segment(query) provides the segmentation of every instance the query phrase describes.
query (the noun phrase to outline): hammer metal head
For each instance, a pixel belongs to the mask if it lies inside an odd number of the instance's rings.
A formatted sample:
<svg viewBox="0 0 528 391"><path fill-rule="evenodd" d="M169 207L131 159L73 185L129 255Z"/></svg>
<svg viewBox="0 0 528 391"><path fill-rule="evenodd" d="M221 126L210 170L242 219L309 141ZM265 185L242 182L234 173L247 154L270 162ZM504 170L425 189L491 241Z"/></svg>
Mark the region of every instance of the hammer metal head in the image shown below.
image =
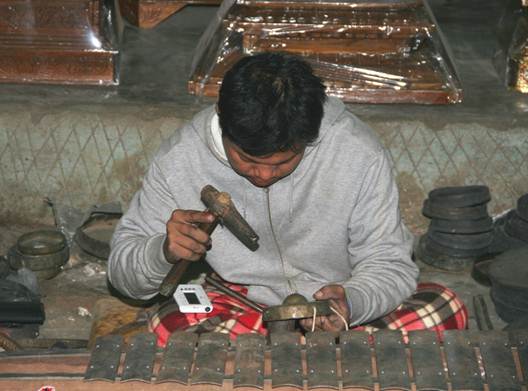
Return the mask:
<svg viewBox="0 0 528 391"><path fill-rule="evenodd" d="M201 192L201 200L206 205L210 212L214 214L222 223L226 227L248 248L252 251L256 251L259 246L258 242L259 238L258 236L237 210L233 203L229 194L224 192L220 192L211 185L206 185Z"/></svg>

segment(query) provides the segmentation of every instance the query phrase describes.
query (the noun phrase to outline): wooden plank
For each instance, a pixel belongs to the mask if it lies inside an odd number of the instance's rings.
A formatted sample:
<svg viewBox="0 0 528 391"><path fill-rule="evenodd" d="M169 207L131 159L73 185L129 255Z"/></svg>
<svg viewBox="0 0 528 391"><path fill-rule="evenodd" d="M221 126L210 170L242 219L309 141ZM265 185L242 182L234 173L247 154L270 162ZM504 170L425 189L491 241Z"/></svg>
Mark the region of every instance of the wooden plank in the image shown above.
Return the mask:
<svg viewBox="0 0 528 391"><path fill-rule="evenodd" d="M225 371L225 367L229 345L229 335L221 333L205 333L200 335L195 361L195 367L191 377L191 384L209 384L222 385Z"/></svg>
<svg viewBox="0 0 528 391"><path fill-rule="evenodd" d="M174 332L170 337L164 352L163 359L159 373L157 377L157 382L173 381L183 384L187 384L189 379L196 343L198 339L198 335L194 333L182 332Z"/></svg>
<svg viewBox="0 0 528 391"><path fill-rule="evenodd" d="M369 333L360 331L345 331L340 334L340 338L342 378L343 388L356 387L370 389L374 388L372 373L371 350L369 343Z"/></svg>
<svg viewBox="0 0 528 391"><path fill-rule="evenodd" d="M47 379L0 379L0 390L12 391L17 390L25 391L50 390L65 391L63 390L72 391L143 391L147 390L164 391L189 391L188 386L183 385L176 383L164 383L158 384L154 383L132 382L121 382L93 381L87 382L82 379L45 378ZM211 391L199 387L195 391Z"/></svg>
<svg viewBox="0 0 528 391"><path fill-rule="evenodd" d="M87 368L90 360L90 352L85 353L63 354L40 354L20 355L11 353L9 354L0 353L0 377L10 377L41 376L46 377L55 374L68 374L74 377L84 377ZM0 387L0 390L4 389Z"/></svg>
<svg viewBox="0 0 528 391"><path fill-rule="evenodd" d="M266 343L265 337L263 335L252 333L238 335L236 342L235 367L234 381L233 381L234 387L248 386L262 388L264 384L264 350Z"/></svg>
<svg viewBox="0 0 528 391"><path fill-rule="evenodd" d="M418 390L447 390L448 387L441 356L440 344L436 332L424 330L425 331L412 331L408 333L413 367L414 381Z"/></svg>
<svg viewBox="0 0 528 391"><path fill-rule="evenodd" d="M373 334L375 342L374 343L378 372L378 376L381 389L393 388L406 389L410 389L410 380L408 371L407 360L405 349L401 331L384 330L380 330Z"/></svg>
<svg viewBox="0 0 528 391"><path fill-rule="evenodd" d="M337 367L337 356L335 338L334 333L322 332L319 331L306 334L306 350L307 370L308 388L314 388L323 387L338 388Z"/></svg>
<svg viewBox="0 0 528 391"><path fill-rule="evenodd" d="M291 332L273 332L271 336L272 387L289 386L303 388L303 377L300 338L300 334Z"/></svg>
<svg viewBox="0 0 528 391"><path fill-rule="evenodd" d="M516 391L522 389L517 376L509 339L507 332L497 331L481 331L472 335L476 343L478 343L486 375L486 382L492 391Z"/></svg>
<svg viewBox="0 0 528 391"><path fill-rule="evenodd" d="M153 370L156 351L156 344L157 336L152 333L144 333L135 335L131 338L128 347L125 358L123 373L121 377L121 381L131 381L136 380L150 382L151 380Z"/></svg>
<svg viewBox="0 0 528 391"><path fill-rule="evenodd" d="M454 330L444 331L443 345L446 356L448 368L449 379L452 386L453 390L483 390L483 385L477 360L471 340L470 333L466 331Z"/></svg>
<svg viewBox="0 0 528 391"><path fill-rule="evenodd" d="M123 342L123 338L119 335L108 335L96 339L95 344L92 350L89 364L85 374L85 380L103 380L114 381L118 372L121 355L121 349Z"/></svg>

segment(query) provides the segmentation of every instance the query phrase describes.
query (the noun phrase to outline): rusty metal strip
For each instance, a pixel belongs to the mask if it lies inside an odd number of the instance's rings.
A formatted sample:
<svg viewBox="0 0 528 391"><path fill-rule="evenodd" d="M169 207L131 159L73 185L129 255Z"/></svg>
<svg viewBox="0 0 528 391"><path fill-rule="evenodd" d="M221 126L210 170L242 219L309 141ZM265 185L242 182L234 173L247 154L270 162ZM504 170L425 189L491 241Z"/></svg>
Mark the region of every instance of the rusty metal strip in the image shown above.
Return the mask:
<svg viewBox="0 0 528 391"><path fill-rule="evenodd" d="M162 362L159 373L157 377L157 382L163 382L172 381L184 384L188 383L190 371L191 369L196 343L198 339L198 335L194 333L184 332L175 332L170 337L165 349Z"/></svg>
<svg viewBox="0 0 528 391"><path fill-rule="evenodd" d="M454 390L482 390L483 386L480 374L477 360L471 340L471 336L469 332L456 330L448 330L444 332L443 345L446 356L448 368L449 380Z"/></svg>
<svg viewBox="0 0 528 391"><path fill-rule="evenodd" d="M374 344L376 356L378 372L378 377L381 389L389 388L410 389L410 380L408 370L406 352L401 331L384 330L380 330L373 334L374 338Z"/></svg>
<svg viewBox="0 0 528 391"><path fill-rule="evenodd" d="M433 331L412 331L408 333L413 367L414 371L414 380L417 390L447 390L448 387L441 356L440 344L438 340L437 333Z"/></svg>
<svg viewBox="0 0 528 391"><path fill-rule="evenodd" d="M226 360L229 347L229 335L222 333L205 333L200 335L197 350L195 362L195 367L191 377L191 384L211 384L222 385L224 377Z"/></svg>
<svg viewBox="0 0 528 391"><path fill-rule="evenodd" d="M320 331L306 334L306 352L308 388L325 387L338 388L337 367L337 357L335 337L332 333Z"/></svg>
<svg viewBox="0 0 528 391"><path fill-rule="evenodd" d="M89 363L84 378L86 380L103 380L114 381L117 375L120 359L123 340L122 336L116 335L110 335L108 336L98 337L92 350Z"/></svg>
<svg viewBox="0 0 528 391"><path fill-rule="evenodd" d="M156 335L151 333L144 333L136 335L131 338L128 347L125 358L123 373L120 381L127 381L138 380L147 382L151 381L152 374L156 350Z"/></svg>
<svg viewBox="0 0 528 391"><path fill-rule="evenodd" d="M233 383L234 387L249 386L263 388L264 382L264 350L266 345L266 341L265 337L259 334L251 333L238 335L236 342L235 370Z"/></svg>
<svg viewBox="0 0 528 391"><path fill-rule="evenodd" d="M372 375L371 352L369 341L369 333L360 331L345 331L340 334L341 366L343 388L356 387L360 388L373 389L374 383Z"/></svg>
<svg viewBox="0 0 528 391"><path fill-rule="evenodd" d="M524 384L528 385L528 329L523 329L521 330L512 330L509 335L512 345L516 347L521 372Z"/></svg>
<svg viewBox="0 0 528 391"><path fill-rule="evenodd" d="M271 336L272 386L274 387L285 386L291 386L301 388L303 387L303 377L300 338L299 333L289 332L273 332Z"/></svg>
<svg viewBox="0 0 528 391"><path fill-rule="evenodd" d="M486 381L491 390L520 390L521 387L517 376L509 339L507 332L497 331L482 331L473 335L479 345L486 376Z"/></svg>
<svg viewBox="0 0 528 391"><path fill-rule="evenodd" d="M509 335L511 343L517 349L517 353L524 384L528 384L528 332L527 328L522 330L512 330Z"/></svg>

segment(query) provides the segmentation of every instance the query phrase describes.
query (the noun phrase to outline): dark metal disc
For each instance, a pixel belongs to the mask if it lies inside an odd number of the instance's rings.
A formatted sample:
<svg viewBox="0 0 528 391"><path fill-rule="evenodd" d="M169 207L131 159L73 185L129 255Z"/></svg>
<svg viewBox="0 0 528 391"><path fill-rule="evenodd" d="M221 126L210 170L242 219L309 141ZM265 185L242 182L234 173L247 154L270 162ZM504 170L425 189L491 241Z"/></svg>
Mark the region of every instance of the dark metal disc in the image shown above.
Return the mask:
<svg viewBox="0 0 528 391"><path fill-rule="evenodd" d="M439 219L435 218L431 220L430 226L430 230L440 232L456 234L473 234L487 232L491 231L493 228L493 220L490 216L481 219L469 220L455 220Z"/></svg>
<svg viewBox="0 0 528 391"><path fill-rule="evenodd" d="M322 301L317 301L301 303L287 304L267 307L263 313L263 321L274 321L309 318L313 317L315 312L316 316L327 316L333 313L330 306L330 302L327 300L320 300Z"/></svg>
<svg viewBox="0 0 528 391"><path fill-rule="evenodd" d="M495 260L489 267L489 275L491 280L494 285L499 285L503 286L528 290L528 246L524 246L513 250L507 251L497 256Z"/></svg>
<svg viewBox="0 0 528 391"><path fill-rule="evenodd" d="M474 250L489 246L493 238L492 232L488 232L479 234L457 234L445 233L433 231L429 231L428 234L429 239L439 244L453 249Z"/></svg>
<svg viewBox="0 0 528 391"><path fill-rule="evenodd" d="M517 211L512 211L514 212L509 213L504 228L506 233L510 234L509 235L522 240L528 243L528 222L519 217Z"/></svg>
<svg viewBox="0 0 528 391"><path fill-rule="evenodd" d="M422 212L424 216L433 219L433 218L449 220L474 220L483 219L489 217L486 204L478 205L467 207L448 207L436 204L427 199L424 202Z"/></svg>
<svg viewBox="0 0 528 391"><path fill-rule="evenodd" d="M524 220L528 221L528 193L520 197L517 202L517 212L520 218Z"/></svg>
<svg viewBox="0 0 528 391"><path fill-rule="evenodd" d="M432 190L429 194L429 200L436 205L453 208L467 207L487 203L491 198L490 192L488 187L483 185L471 185L469 186L443 187Z"/></svg>

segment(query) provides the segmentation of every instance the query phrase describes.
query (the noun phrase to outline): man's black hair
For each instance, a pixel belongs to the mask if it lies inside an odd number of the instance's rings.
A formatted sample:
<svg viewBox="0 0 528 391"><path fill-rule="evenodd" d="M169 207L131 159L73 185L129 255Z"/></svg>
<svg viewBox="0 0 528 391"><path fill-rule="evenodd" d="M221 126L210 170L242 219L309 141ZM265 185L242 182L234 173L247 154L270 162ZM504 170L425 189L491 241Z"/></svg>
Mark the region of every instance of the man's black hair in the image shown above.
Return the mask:
<svg viewBox="0 0 528 391"><path fill-rule="evenodd" d="M262 156L280 151L301 148L317 139L323 115L323 107L326 99L325 88L321 80L313 74L311 66L298 56L281 53L262 53L252 56L245 57L239 61L225 74L220 90L218 103L219 119L222 134L248 154L254 156Z"/></svg>

